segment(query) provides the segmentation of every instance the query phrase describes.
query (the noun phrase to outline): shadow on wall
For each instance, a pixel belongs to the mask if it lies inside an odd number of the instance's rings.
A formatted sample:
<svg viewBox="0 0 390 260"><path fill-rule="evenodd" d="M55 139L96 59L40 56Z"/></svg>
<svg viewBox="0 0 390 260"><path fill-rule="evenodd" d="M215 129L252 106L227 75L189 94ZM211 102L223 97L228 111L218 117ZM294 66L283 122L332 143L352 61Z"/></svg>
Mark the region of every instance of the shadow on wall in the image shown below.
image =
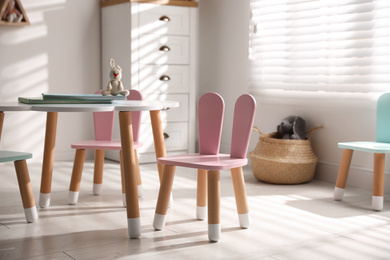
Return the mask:
<svg viewBox="0 0 390 260"><path fill-rule="evenodd" d="M0 26L0 101L17 101L18 96L37 97L44 93L89 93L100 88L100 44L99 40L100 34L100 12L99 3L59 0L50 1L38 0L23 0L22 4L31 24L27 26L10 26L4 25ZM5 117L1 149L28 151L34 153L33 160L42 158L46 118L46 114L35 112L24 113L10 112ZM65 115L60 115L57 138L56 154L61 153L62 142L71 154L68 139L74 138L77 129L69 129L69 121L77 123L83 121L78 117L89 116L79 114ZM92 129L87 135L93 135ZM61 125L65 127L66 131L62 129Z"/></svg>
<svg viewBox="0 0 390 260"><path fill-rule="evenodd" d="M0 91L1 101L17 101L18 96L38 96L40 93L49 92L49 55L47 48L48 27L44 20L44 13L49 10L64 8L64 1L60 2L58 1L48 4L47 1L37 1L29 3L22 3L31 22L31 26L0 26L0 53L1 58L0 65ZM6 113L4 124L4 137L1 144L3 149L33 151L35 155L43 152L43 146L45 123L45 114L33 112L31 113Z"/></svg>

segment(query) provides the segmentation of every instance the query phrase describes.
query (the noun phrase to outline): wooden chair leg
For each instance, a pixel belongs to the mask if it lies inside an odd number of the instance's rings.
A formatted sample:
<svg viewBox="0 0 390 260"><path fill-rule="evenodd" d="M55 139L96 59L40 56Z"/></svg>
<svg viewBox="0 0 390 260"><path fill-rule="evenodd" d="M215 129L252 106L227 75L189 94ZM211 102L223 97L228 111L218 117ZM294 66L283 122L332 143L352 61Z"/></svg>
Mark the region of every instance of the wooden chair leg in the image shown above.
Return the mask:
<svg viewBox="0 0 390 260"><path fill-rule="evenodd" d="M373 186L373 190L372 205L373 209L378 211L383 209L384 184L384 180L385 160L385 154L374 153L374 157Z"/></svg>
<svg viewBox="0 0 390 260"><path fill-rule="evenodd" d="M30 223L35 222L38 218L37 209L35 203L31 184L27 165L26 160L22 160L20 161L15 161L14 163L20 191L21 196L25 213L26 220Z"/></svg>
<svg viewBox="0 0 390 260"><path fill-rule="evenodd" d="M68 203L72 205L76 204L78 200L81 180L83 168L86 152L86 150L82 149L77 149L76 152L74 162L71 179L68 197Z"/></svg>
<svg viewBox="0 0 390 260"><path fill-rule="evenodd" d="M197 219L202 220L206 219L207 205L207 170L198 169L197 174L197 202L196 215Z"/></svg>
<svg viewBox="0 0 390 260"><path fill-rule="evenodd" d="M208 191L207 189L208 203L208 237L211 242L217 242L220 238L221 229L220 218L220 171L208 171L207 178L207 183Z"/></svg>
<svg viewBox="0 0 390 260"><path fill-rule="evenodd" d="M173 166L165 165L163 174L160 187L157 203L154 219L153 224L154 229L156 230L160 230L164 227L170 199L175 172L176 166Z"/></svg>
<svg viewBox="0 0 390 260"><path fill-rule="evenodd" d="M247 195L245 186L245 182L243 174L243 171L241 167L237 168L235 168L231 169L231 173L234 190L236 201L237 210L239 219L239 223L241 228L248 228L250 224L249 209L247 198Z"/></svg>
<svg viewBox="0 0 390 260"><path fill-rule="evenodd" d="M2 131L3 127L4 117L5 115L3 111L0 111L0 141L1 139Z"/></svg>
<svg viewBox="0 0 390 260"><path fill-rule="evenodd" d="M343 152L339 168L338 175L334 192L334 200L342 200L343 198L344 193L347 180L350 166L352 158L353 152L353 150L348 149L344 149Z"/></svg>
<svg viewBox="0 0 390 260"><path fill-rule="evenodd" d="M94 171L93 190L93 194L96 195L100 195L102 192L103 172L104 164L104 157L105 151L103 150L95 150L94 167Z"/></svg>

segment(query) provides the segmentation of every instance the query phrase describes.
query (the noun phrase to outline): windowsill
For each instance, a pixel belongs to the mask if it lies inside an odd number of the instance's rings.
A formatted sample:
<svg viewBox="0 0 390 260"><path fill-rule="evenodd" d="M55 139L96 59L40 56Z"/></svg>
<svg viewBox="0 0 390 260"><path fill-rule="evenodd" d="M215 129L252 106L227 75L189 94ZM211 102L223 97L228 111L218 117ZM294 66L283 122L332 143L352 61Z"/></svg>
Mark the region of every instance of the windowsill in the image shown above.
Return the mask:
<svg viewBox="0 0 390 260"><path fill-rule="evenodd" d="M376 110L376 106L377 100L382 93L358 93L336 92L319 92L302 91L280 90L275 90L267 89L269 90L251 88L250 93L256 97L261 104L288 105L308 106L323 107L335 107L337 108L342 107L366 109Z"/></svg>

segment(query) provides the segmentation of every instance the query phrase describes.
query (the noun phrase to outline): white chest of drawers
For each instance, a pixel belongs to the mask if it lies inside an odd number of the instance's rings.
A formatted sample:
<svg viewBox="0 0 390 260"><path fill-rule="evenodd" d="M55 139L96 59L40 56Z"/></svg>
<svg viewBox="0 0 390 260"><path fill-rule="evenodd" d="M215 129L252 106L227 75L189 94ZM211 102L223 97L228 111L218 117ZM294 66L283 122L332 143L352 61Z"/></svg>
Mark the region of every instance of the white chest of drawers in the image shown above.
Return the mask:
<svg viewBox="0 0 390 260"><path fill-rule="evenodd" d="M194 152L196 140L196 105L197 83L197 7L197 3L184 1L165 1L168 5L153 4L158 1L143 2L124 0L112 4L102 3L101 15L102 25L102 84L104 89L108 83L110 69L108 61L112 57L123 70L122 83L126 89L137 89L142 93L144 100L172 100L180 102L180 107L167 111L162 111L162 117L165 136L166 149L168 154ZM150 125L148 123L149 117L146 113L143 117L140 138L144 145L138 150L140 163L155 161L153 141ZM111 159L118 160L118 153L107 151L106 157ZM114 129L114 138L119 138L119 129ZM175 2L185 6L169 5Z"/></svg>

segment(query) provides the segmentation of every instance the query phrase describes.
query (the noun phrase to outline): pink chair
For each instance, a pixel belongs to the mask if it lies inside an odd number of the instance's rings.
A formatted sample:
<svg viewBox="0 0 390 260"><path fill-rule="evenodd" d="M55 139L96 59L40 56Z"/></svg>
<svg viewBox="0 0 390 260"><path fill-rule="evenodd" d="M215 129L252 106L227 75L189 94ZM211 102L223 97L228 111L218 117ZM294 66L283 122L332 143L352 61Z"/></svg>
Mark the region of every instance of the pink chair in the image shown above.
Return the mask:
<svg viewBox="0 0 390 260"><path fill-rule="evenodd" d="M179 166L198 169L197 210L197 217L201 219L205 216L206 204L208 204L208 232L209 240L215 242L219 240L221 231L220 218L220 170L230 169L234 188L239 221L241 228L249 228L249 211L243 174L242 167L247 164L247 160L246 156L253 122L256 108L256 101L252 96L247 94L240 96L237 100L235 105L230 154L220 154L219 151L224 109L224 102L221 96L215 93L206 93L198 100L198 109L199 153L162 157L158 159L158 163L165 165L157 203L155 215L153 223L155 230L160 230L164 227L171 193L176 166Z"/></svg>
<svg viewBox="0 0 390 260"><path fill-rule="evenodd" d="M115 111L111 111L109 112L93 112L94 120L95 140L80 141L71 145L76 151L70 186L68 200L69 204L76 204L78 200L83 166L87 149L95 150L93 194L97 195L101 194L102 188L103 174L104 156L105 150L118 150L120 154L123 202L125 207L126 205L124 179L122 163L121 144L120 140L112 139ZM139 141L139 133L141 121L141 111L131 112L134 143L135 150L143 145ZM136 90L131 90L126 100L142 100L142 94ZM142 184L139 169L137 175L138 193L140 197L141 194ZM137 152L135 151L137 163L138 164Z"/></svg>

